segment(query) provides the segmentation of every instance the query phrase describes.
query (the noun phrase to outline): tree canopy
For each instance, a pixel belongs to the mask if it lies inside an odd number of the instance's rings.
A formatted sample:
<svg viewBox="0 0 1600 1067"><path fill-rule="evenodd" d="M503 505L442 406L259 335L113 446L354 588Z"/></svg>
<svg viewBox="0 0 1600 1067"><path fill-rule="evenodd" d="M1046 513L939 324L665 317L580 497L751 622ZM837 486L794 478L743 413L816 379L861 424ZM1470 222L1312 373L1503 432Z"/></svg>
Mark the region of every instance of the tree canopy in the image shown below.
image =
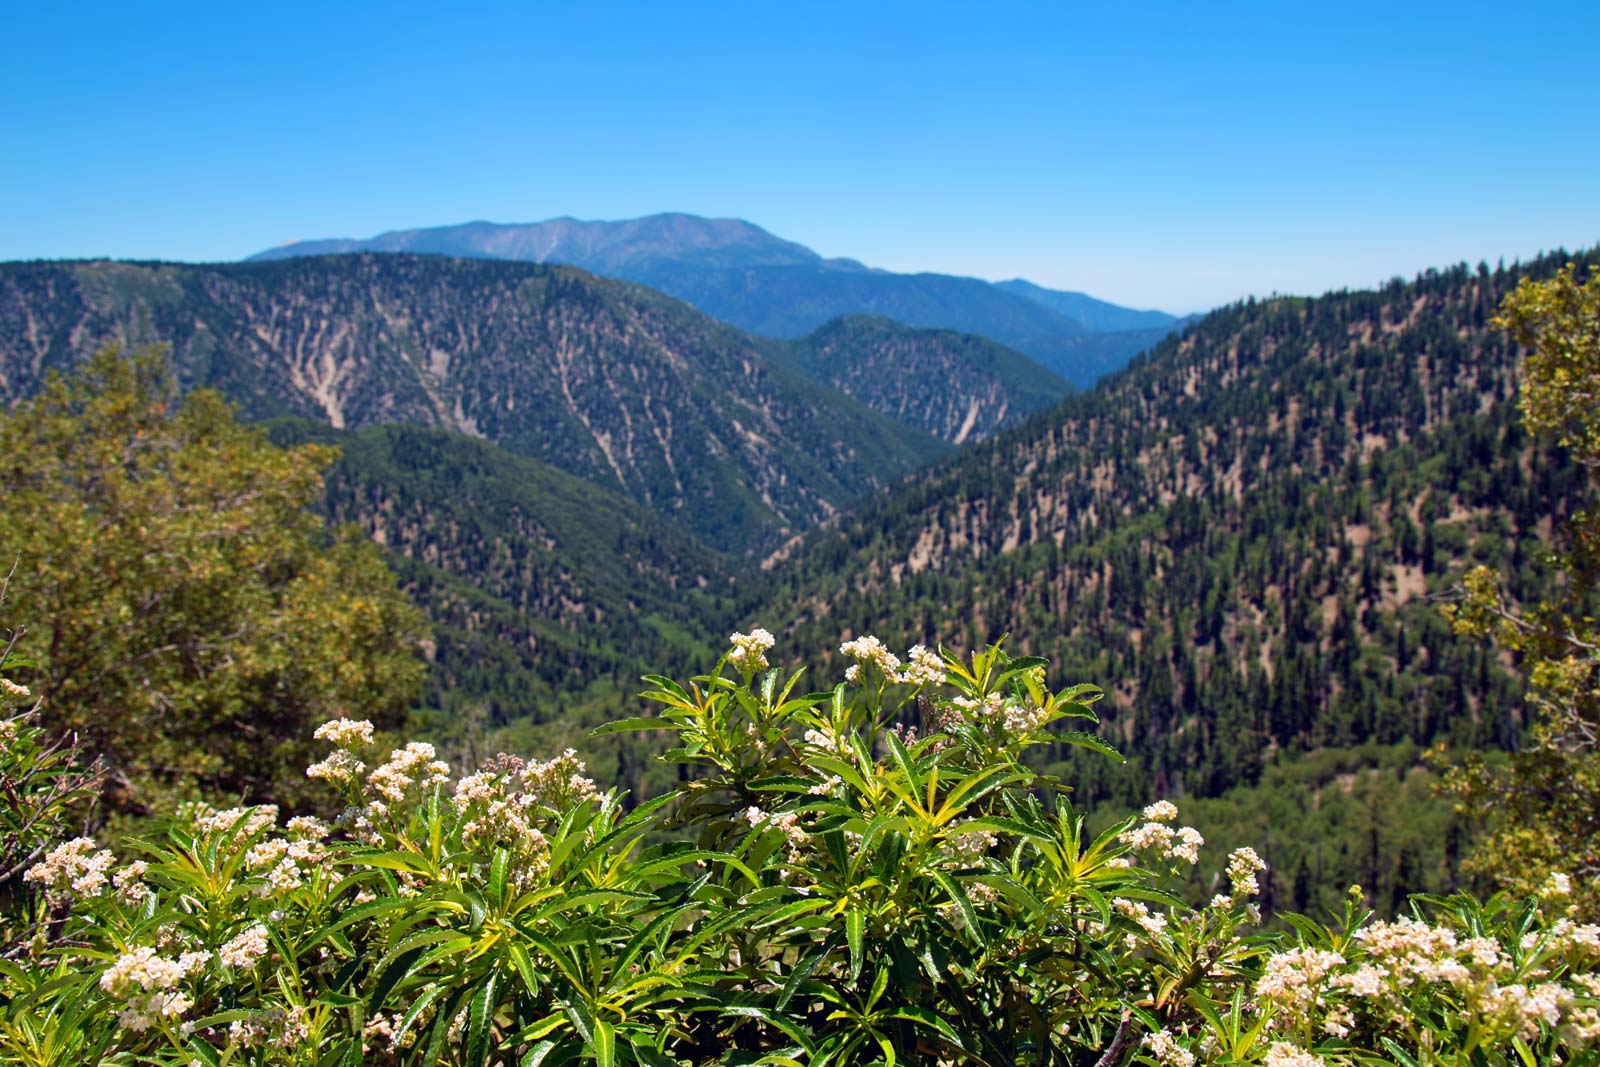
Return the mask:
<svg viewBox="0 0 1600 1067"><path fill-rule="evenodd" d="M114 781L134 805L149 806L202 789L214 794L294 802L305 786L300 766L307 725L341 714L394 723L416 691L422 669L416 651L422 618L401 594L375 546L347 532L330 534L307 506L318 498L333 449L312 445L280 450L236 420L229 404L214 391L198 390L180 398L160 349L127 356L107 349L73 379L54 378L37 397L0 419L0 487L8 518L0 532L0 558L14 563L12 618L35 627L21 648L36 663L30 679L49 730L75 733L109 761Z"/></svg>
<svg viewBox="0 0 1600 1067"><path fill-rule="evenodd" d="M1496 574L1484 566L1467 572L1462 600L1450 609L1458 632L1491 638L1520 655L1539 714L1526 746L1502 767L1474 760L1458 771L1452 782L1456 795L1488 817L1492 829L1467 865L1496 884L1533 891L1551 870L1576 877L1591 907L1600 904L1600 646L1596 591L1600 566L1600 405L1600 271L1589 271L1585 281L1571 264L1543 282L1526 279L1506 298L1495 323L1529 349L1520 401L1522 420L1530 432L1552 439L1586 472L1588 498L1566 525L1547 562L1557 577L1552 593L1538 604L1518 606L1507 597Z"/></svg>

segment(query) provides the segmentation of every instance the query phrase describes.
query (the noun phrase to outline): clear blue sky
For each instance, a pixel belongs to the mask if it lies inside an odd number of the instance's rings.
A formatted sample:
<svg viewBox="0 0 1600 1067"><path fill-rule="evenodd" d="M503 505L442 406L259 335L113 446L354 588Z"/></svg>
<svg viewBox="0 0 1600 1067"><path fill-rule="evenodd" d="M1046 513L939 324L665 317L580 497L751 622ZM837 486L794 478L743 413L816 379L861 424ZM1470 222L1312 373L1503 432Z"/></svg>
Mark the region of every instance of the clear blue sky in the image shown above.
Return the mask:
<svg viewBox="0 0 1600 1067"><path fill-rule="evenodd" d="M484 219L623 218L669 210L745 218L823 252L893 269L1026 278L1135 305L1189 311L1248 295L1367 285L1426 267L1600 242L1600 3L1499 4L897 4L854 3L194 4L12 4L0 18L0 259L100 256L232 260L283 241Z"/></svg>

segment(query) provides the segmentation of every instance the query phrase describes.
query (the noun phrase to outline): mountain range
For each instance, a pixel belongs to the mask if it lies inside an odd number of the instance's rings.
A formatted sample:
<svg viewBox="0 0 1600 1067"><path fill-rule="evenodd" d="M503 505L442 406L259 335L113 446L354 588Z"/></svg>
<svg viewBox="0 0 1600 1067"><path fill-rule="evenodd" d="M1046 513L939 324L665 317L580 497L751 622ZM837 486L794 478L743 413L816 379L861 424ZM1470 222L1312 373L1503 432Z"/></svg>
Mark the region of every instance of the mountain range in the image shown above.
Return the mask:
<svg viewBox="0 0 1600 1067"><path fill-rule="evenodd" d="M1100 682L1110 690L1102 729L1130 758L1121 770L1062 746L1039 755L1085 799L1135 807L1163 794L1185 796L1225 830L1277 813L1264 838L1278 893L1355 876L1391 900L1409 888L1449 888L1459 830L1419 780L1418 746L1490 749L1514 745L1523 723L1522 681L1504 658L1451 634L1436 606L1469 561L1497 566L1520 598L1539 595L1541 549L1577 500L1582 481L1565 457L1527 441L1516 416L1519 353L1488 321L1520 278L1551 274L1567 253L1506 269L1451 267L1376 290L1245 302L1214 311L1079 393L1023 356L980 337L848 315L791 340L748 336L662 294L571 268L506 261L360 253L220 266L89 262L0 264L0 395L13 402L105 341L169 343L183 383L219 386L280 439L334 441L344 453L328 479L326 511L387 545L404 585L433 619L431 729L456 744L472 722L519 750L582 742L583 726L623 707L640 672L710 665L729 631L762 624L781 635L774 662L811 664L831 680L840 639L872 632L897 647L936 642L961 650L1007 635L1012 650L1049 656L1055 680ZM608 740L588 750L622 782L655 772L635 743Z"/></svg>
<svg viewBox="0 0 1600 1067"><path fill-rule="evenodd" d="M11 264L0 269L0 394L12 399L32 392L49 369L66 369L104 343L167 343L184 386L215 385L235 400L249 419L300 415L343 429L402 422L477 436L631 496L720 548L747 550L797 531L908 471L946 447L895 399L889 401L909 422L895 420L798 370L806 358L773 359L773 343L749 337L659 293L567 268L508 262L365 254L226 266L108 263ZM983 424L965 427L968 436L989 431L1062 394L1064 383L1038 391L1049 376L1015 355L990 378ZM872 390L893 393L897 375L863 351L857 363L880 366ZM1028 375L1026 389L1013 395L1001 381L1017 367Z"/></svg>
<svg viewBox="0 0 1600 1067"><path fill-rule="evenodd" d="M330 239L294 242L256 254L252 261L349 252L402 252L566 264L607 276L640 283L683 300L716 318L759 336L796 339L842 315L873 315L916 327L939 328L980 335L1022 352L1076 386L1085 387L1184 322L1163 312L1131 310L1079 293L1050 290L1019 279L1001 283L934 273L902 274L868 268L854 259L827 258L745 221L670 213L623 221L589 221L564 218L525 224L472 223L388 232L369 239Z"/></svg>

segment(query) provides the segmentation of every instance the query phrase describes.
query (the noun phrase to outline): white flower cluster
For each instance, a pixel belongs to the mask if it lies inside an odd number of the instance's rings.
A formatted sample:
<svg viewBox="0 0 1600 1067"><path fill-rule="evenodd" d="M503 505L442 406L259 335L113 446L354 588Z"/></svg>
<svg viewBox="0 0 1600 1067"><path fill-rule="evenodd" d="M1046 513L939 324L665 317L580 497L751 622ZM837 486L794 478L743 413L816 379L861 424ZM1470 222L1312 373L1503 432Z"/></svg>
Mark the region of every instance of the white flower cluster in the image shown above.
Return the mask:
<svg viewBox="0 0 1600 1067"><path fill-rule="evenodd" d="M1571 896L1571 876L1563 872L1551 872L1538 891L1539 898L1547 903L1565 900Z"/></svg>
<svg viewBox="0 0 1600 1067"><path fill-rule="evenodd" d="M424 789L447 782L450 770L448 764L435 758L436 753L433 745L425 742L410 742L404 748L391 751L388 761L376 768L367 778L368 788L384 801L397 804L405 799L406 792L413 784L419 784Z"/></svg>
<svg viewBox="0 0 1600 1067"><path fill-rule="evenodd" d="M1132 919L1152 937L1162 934L1167 925L1167 917L1158 913L1152 913L1146 904L1122 898L1113 898L1112 903L1113 909L1125 916ZM1130 934L1127 947L1132 947L1137 943Z"/></svg>
<svg viewBox="0 0 1600 1067"><path fill-rule="evenodd" d="M38 883L48 889L69 892L81 897L97 896L108 884L115 857L111 851L101 848L92 837L79 837L57 846L40 862L29 867L24 875L24 881Z"/></svg>
<svg viewBox="0 0 1600 1067"><path fill-rule="evenodd" d="M452 801L457 810L470 816L462 827L463 842L485 851L501 845L512 851L512 879L520 889L535 885L548 872L549 844L540 824L573 804L600 800L600 796L592 780L584 776L585 765L571 748L550 761L526 763L513 757L496 757L476 772L457 781Z"/></svg>
<svg viewBox="0 0 1600 1067"><path fill-rule="evenodd" d="M325 780L338 784L355 782L367 767L351 750L355 748L371 745L375 739L371 721L340 719L327 720L314 731L313 738L335 745L337 749L325 759L308 767L306 773L309 778Z"/></svg>
<svg viewBox="0 0 1600 1067"><path fill-rule="evenodd" d="M224 966L236 970L243 970L251 968L268 952L270 945L268 934L264 925L257 923L223 944L218 953L218 959Z"/></svg>
<svg viewBox="0 0 1600 1067"><path fill-rule="evenodd" d="M918 686L934 685L944 683L946 675L943 660L937 652L927 649L922 643L912 647L907 654L907 662L899 677L902 683Z"/></svg>
<svg viewBox="0 0 1600 1067"><path fill-rule="evenodd" d="M868 635L841 644L839 652L856 662L846 670L845 676L848 683L857 684L861 681L864 667L877 669L885 679L891 682L898 681L901 662L877 637Z"/></svg>
<svg viewBox="0 0 1600 1067"><path fill-rule="evenodd" d="M1256 996L1271 1003L1280 1013L1279 1021L1284 1023L1283 1028L1290 1029L1309 1014L1311 1009L1324 1004L1324 982L1333 971L1347 962L1338 952L1301 947L1269 957L1255 986Z"/></svg>
<svg viewBox="0 0 1600 1067"><path fill-rule="evenodd" d="M262 896L293 891L304 884L306 872L321 864L327 857L327 851L315 840L299 839L291 840L279 837L270 837L253 844L245 855L245 865L251 872L264 875L265 881L256 892Z"/></svg>
<svg viewBox="0 0 1600 1067"><path fill-rule="evenodd" d="M310 1033L303 1006L295 1006L287 1009L276 1008L233 1022L229 1028L229 1044L236 1047L250 1047L266 1043L285 1050L297 1049L304 1044Z"/></svg>
<svg viewBox="0 0 1600 1067"><path fill-rule="evenodd" d="M151 894L151 890L143 881L149 867L145 861L139 860L130 863L115 872L112 877L116 899L122 904L129 907L135 907L143 903Z"/></svg>
<svg viewBox="0 0 1600 1067"><path fill-rule="evenodd" d="M1227 870L1233 897L1254 896L1261 891L1255 875L1266 870L1266 865L1252 847L1241 847L1230 854Z"/></svg>
<svg viewBox="0 0 1600 1067"><path fill-rule="evenodd" d="M370 745L374 742L374 728L370 721L338 718L325 722L314 731L313 736L316 740L322 740L341 748L348 748Z"/></svg>
<svg viewBox="0 0 1600 1067"><path fill-rule="evenodd" d="M767 669L769 665L765 653L775 645L775 639L769 631L759 627L746 634L736 632L730 635L729 640L733 647L727 660L743 674L749 675Z"/></svg>
<svg viewBox="0 0 1600 1067"><path fill-rule="evenodd" d="M293 837L309 840L321 841L326 839L330 831L329 825L320 819L310 816L297 816L290 819L286 825L287 832Z"/></svg>
<svg viewBox="0 0 1600 1067"><path fill-rule="evenodd" d="M172 1019L179 1018L192 1007L192 999L177 988L188 975L204 967L211 958L210 952L185 952L175 959L164 958L152 947L142 946L120 956L101 975L99 982L101 989L125 1003L126 1007L118 1012L119 1025L134 1031L143 1031L155 1025L163 1018Z"/></svg>
<svg viewBox="0 0 1600 1067"><path fill-rule="evenodd" d="M1312 1053L1283 1042L1275 1042L1269 1048L1262 1062L1267 1067L1321 1067L1327 1061Z"/></svg>
<svg viewBox="0 0 1600 1067"><path fill-rule="evenodd" d="M1169 1030L1163 1029L1146 1035L1141 1040L1142 1047L1148 1049L1161 1067L1193 1067L1195 1060L1195 1054L1180 1046Z"/></svg>
<svg viewBox="0 0 1600 1067"><path fill-rule="evenodd" d="M835 733L831 726L827 730L807 729L802 739L805 744L817 749L824 754L848 763L854 763L855 753L847 741Z"/></svg>
<svg viewBox="0 0 1600 1067"><path fill-rule="evenodd" d="M1039 729L1047 715L1044 709L1014 700L1010 700L997 693L992 693L981 700L967 697L956 697L950 702L965 712L968 720L980 725L997 726L1009 734L1024 734Z"/></svg>
<svg viewBox="0 0 1600 1067"><path fill-rule="evenodd" d="M1266 865L1252 847L1241 847L1230 854L1226 871L1230 884L1230 893L1215 895L1210 903L1211 908L1230 908L1237 900L1257 895L1261 891L1256 875L1266 869Z"/></svg>
<svg viewBox="0 0 1600 1067"><path fill-rule="evenodd" d="M113 872L115 858L112 851L100 848L92 838L81 837L60 844L41 861L29 867L24 874L24 881L37 883L49 891L71 894L81 898L99 896L110 888L119 903L131 907L141 904L150 894L150 890L143 880L148 869L145 861L135 861Z"/></svg>
<svg viewBox="0 0 1600 1067"><path fill-rule="evenodd" d="M0 706L13 706L27 700L32 696L29 688L14 682L8 678L0 677Z"/></svg>
<svg viewBox="0 0 1600 1067"><path fill-rule="evenodd" d="M750 806L741 814L746 822L754 829L766 824L769 828L777 830L784 837L786 844L786 860L791 866L799 863L802 859L803 849L808 837L806 830L800 824L798 814L793 812L769 813L757 806Z"/></svg>
<svg viewBox="0 0 1600 1067"><path fill-rule="evenodd" d="M957 832L946 837L944 841L945 847L953 859L964 866L975 866L1000 842L995 835L987 830L980 829Z"/></svg>
<svg viewBox="0 0 1600 1067"><path fill-rule="evenodd" d="M1202 835L1191 826L1175 828L1165 824L1178 818L1178 809L1170 801L1160 800L1146 807L1142 813L1148 821L1119 835L1118 842L1131 849L1157 852L1161 858L1183 860L1194 866L1199 860L1199 850L1205 843Z"/></svg>
<svg viewBox="0 0 1600 1067"><path fill-rule="evenodd" d="M261 805L250 807L239 807L213 812L202 808L196 810L193 821L196 832L202 834L226 834L237 830L240 837L249 837L275 824L278 816L278 808L274 805Z"/></svg>
<svg viewBox="0 0 1600 1067"><path fill-rule="evenodd" d="M1600 925L1588 924L1579 925L1564 917L1552 924L1542 937L1536 934L1525 934L1520 943L1525 950L1532 950L1543 940L1545 950L1565 954L1591 955L1600 954Z"/></svg>
<svg viewBox="0 0 1600 1067"><path fill-rule="evenodd" d="M870 634L842 643L839 650L842 655L855 661L845 672L846 681L852 684L861 684L865 669L876 669L886 682L922 687L941 684L946 680L945 665L940 653L922 644L913 645L908 651L904 660L890 652L880 639Z"/></svg>
<svg viewBox="0 0 1600 1067"><path fill-rule="evenodd" d="M1273 1026L1288 1032L1310 1020L1313 1010L1328 1008L1322 1029L1341 1038L1352 1028L1352 1005L1399 1023L1407 1001L1427 986L1445 986L1462 1006L1462 1020L1489 1031L1533 1041L1542 1028L1560 1029L1565 1040L1581 1047L1600 1038L1600 1011L1578 1000L1600 992L1600 979L1594 979L1592 951L1600 955L1600 927L1581 927L1564 920L1521 947L1566 959L1576 954L1589 960L1569 977L1578 990L1553 979L1554 972L1541 963L1519 976L1503 946L1488 936L1461 938L1453 931L1410 917L1374 923L1353 934L1365 957L1352 964L1337 953L1302 948L1270 957L1256 987L1257 996L1277 1010ZM1328 1004L1335 997L1354 998L1348 1003Z"/></svg>
<svg viewBox="0 0 1600 1067"><path fill-rule="evenodd" d="M593 780L585 776L586 764L577 758L576 750L568 748L559 757L543 762L535 761L527 764L521 773L522 789L535 796L539 805L552 810L559 810L578 802L597 801L600 795Z"/></svg>
<svg viewBox="0 0 1600 1067"><path fill-rule="evenodd" d="M365 770L367 765L346 749L338 749L322 760L307 767L306 774L308 778L324 780L337 784L354 782Z"/></svg>

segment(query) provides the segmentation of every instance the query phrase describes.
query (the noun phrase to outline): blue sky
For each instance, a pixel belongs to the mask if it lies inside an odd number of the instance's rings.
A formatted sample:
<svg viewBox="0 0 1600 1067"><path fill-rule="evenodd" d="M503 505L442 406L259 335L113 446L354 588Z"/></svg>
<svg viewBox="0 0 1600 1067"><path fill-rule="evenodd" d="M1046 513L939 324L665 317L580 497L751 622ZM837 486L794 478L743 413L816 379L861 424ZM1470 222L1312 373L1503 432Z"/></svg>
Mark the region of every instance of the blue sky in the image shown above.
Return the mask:
<svg viewBox="0 0 1600 1067"><path fill-rule="evenodd" d="M484 219L623 218L669 210L743 217L828 255L849 255L879 267L1029 279L1134 305L1191 311L1248 295L1366 286L1428 267L1600 242L1600 86L1591 61L1600 37L1600 4L1362 4L1322 5L1102 4L857 3L842 4L146 4L13 5L0 21L0 259L100 256L232 260L283 241Z"/></svg>

